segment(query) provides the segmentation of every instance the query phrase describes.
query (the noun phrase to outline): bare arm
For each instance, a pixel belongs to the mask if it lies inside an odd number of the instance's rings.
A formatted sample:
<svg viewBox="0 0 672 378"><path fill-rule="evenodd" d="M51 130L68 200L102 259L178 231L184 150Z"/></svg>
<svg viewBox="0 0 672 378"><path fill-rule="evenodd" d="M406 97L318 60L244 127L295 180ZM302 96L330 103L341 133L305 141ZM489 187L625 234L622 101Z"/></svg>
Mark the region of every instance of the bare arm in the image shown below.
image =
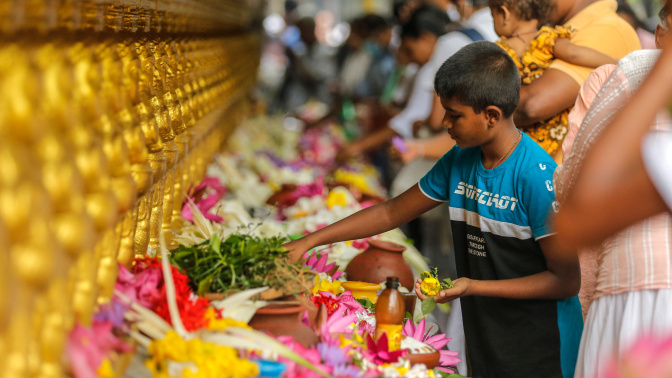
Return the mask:
<svg viewBox="0 0 672 378"><path fill-rule="evenodd" d="M401 154L402 162L407 163L417 158L425 158L438 160L440 158L450 150L455 144L455 142L448 133L443 132L433 137L427 139L408 141L406 143L407 147L407 151Z"/></svg>
<svg viewBox="0 0 672 378"><path fill-rule="evenodd" d="M595 68L607 64L616 64L617 60L612 58L609 56L591 48L576 45L564 38L560 38L555 41L554 52L555 57L569 63L581 66Z"/></svg>
<svg viewBox="0 0 672 378"><path fill-rule="evenodd" d="M290 252L290 256L293 261L298 261L306 251L317 246L343 241L353 240L376 235L398 227L441 204L441 203L428 198L420 190L417 184L398 196L383 203L362 210L344 219L297 240L284 245Z"/></svg>
<svg viewBox="0 0 672 378"><path fill-rule="evenodd" d="M578 293L580 286L580 268L578 258L575 252L570 253L559 248L555 236L549 236L539 240L540 245L546 259L548 270L532 275L513 279L495 280L474 280L467 278L460 278L454 281L454 287L443 291L434 297L438 303L447 302L465 296L481 296L520 299L558 299L572 297ZM422 299L426 298L420 290L420 279L415 286L417 295Z"/></svg>
<svg viewBox="0 0 672 378"><path fill-rule="evenodd" d="M445 110L441 104L439 96L434 91L433 99L432 108L429 116L427 120L427 123L431 129L435 132L441 130L443 117L445 113Z"/></svg>
<svg viewBox="0 0 672 378"><path fill-rule="evenodd" d="M597 243L612 234L635 222L668 210L664 202L651 181L644 167L641 152L641 142L644 135L648 132L657 112L665 106L672 94L672 49L665 49L646 80L632 98L619 112L611 123L599 137L587 155L574 187L555 219L557 229L562 243L568 246L583 246Z"/></svg>
<svg viewBox="0 0 672 378"><path fill-rule="evenodd" d="M342 148L337 155L337 160L340 162L344 162L353 157L364 153L372 151L385 145L390 142L393 137L398 134L391 128L386 126L365 136L358 140Z"/></svg>
<svg viewBox="0 0 672 378"><path fill-rule="evenodd" d="M542 121L550 118L573 105L579 92L580 86L577 82L564 72L554 69L549 69L539 78L533 81L531 84L522 86L520 96L520 103L514 114L514 118L515 124L519 127L528 127L539 121Z"/></svg>

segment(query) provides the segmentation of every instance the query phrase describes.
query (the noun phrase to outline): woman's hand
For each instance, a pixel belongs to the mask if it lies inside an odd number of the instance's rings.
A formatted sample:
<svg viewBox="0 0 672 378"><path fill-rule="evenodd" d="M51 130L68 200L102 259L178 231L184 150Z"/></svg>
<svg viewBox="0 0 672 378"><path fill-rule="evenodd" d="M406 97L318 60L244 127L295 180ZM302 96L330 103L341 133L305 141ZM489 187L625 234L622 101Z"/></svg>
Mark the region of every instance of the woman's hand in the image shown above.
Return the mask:
<svg viewBox="0 0 672 378"><path fill-rule="evenodd" d="M463 277L453 281L453 288L444 290L438 293L433 299L438 303L444 303L449 302L455 299L470 295L469 294L469 288L473 280ZM418 279L415 285L415 291L419 299L423 300L429 297L423 294L420 287L422 280Z"/></svg>

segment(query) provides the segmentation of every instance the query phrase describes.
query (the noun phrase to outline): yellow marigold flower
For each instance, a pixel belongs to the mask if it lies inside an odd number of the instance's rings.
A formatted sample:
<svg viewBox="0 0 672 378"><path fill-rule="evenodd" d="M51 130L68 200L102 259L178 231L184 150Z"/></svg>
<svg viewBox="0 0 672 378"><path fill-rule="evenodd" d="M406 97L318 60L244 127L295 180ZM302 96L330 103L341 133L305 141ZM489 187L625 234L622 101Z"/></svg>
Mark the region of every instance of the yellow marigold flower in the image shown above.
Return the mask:
<svg viewBox="0 0 672 378"><path fill-rule="evenodd" d="M249 361L238 357L238 351L232 348L208 343L198 339L193 339L186 342L171 330L163 340L154 340L148 349L152 355L152 359L147 361L146 365L152 373L152 378L167 378L168 362L182 362L182 377L187 378L243 378L255 376L259 374L257 366ZM178 348L170 348L176 344ZM178 351L182 354L174 354Z"/></svg>
<svg viewBox="0 0 672 378"><path fill-rule="evenodd" d="M105 378L113 378L115 377L115 373L112 367L110 360L106 358L104 358L96 373L98 377Z"/></svg>
<svg viewBox="0 0 672 378"><path fill-rule="evenodd" d="M440 285L439 281L435 278L431 277L425 277L421 283L421 290L423 294L431 296L434 296L438 294L440 290Z"/></svg>

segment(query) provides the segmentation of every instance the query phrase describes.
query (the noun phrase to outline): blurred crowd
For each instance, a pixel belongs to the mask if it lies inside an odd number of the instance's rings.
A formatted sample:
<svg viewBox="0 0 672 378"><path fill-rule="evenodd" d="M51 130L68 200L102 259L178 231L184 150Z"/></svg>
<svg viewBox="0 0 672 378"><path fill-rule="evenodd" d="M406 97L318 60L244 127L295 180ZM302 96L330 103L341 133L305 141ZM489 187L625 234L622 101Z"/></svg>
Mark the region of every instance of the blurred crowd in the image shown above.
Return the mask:
<svg viewBox="0 0 672 378"><path fill-rule="evenodd" d="M670 130L669 116L642 98L641 111L651 110L637 120L634 96L663 51L669 51L670 1L647 5L645 18L624 0L394 0L392 16L365 14L349 22L348 38L339 46L329 46L316 38L316 20L307 16L289 20L280 52L288 64L270 107L273 112L283 111L303 120L309 128L336 117L351 140L337 155L340 161L367 155L380 169L394 197L412 186L429 171L436 161L456 144L442 128L445 111L434 89L435 75L443 63L464 46L481 40L495 42L511 56L521 74L520 102L514 114L515 125L539 144L559 164L553 184L561 210L557 224L579 250L582 278L580 296L585 322L576 376L585 377L604 376L604 357L623 353L644 333L672 334L672 285L669 211L660 197L629 217L619 216L628 212L604 205L605 197L617 202L616 195L629 196L625 189L586 178L601 176L591 157L600 156L603 163L622 159L620 168L629 167L626 156L641 163L639 142L647 130ZM430 214L407 226L409 235L443 273L455 277L455 270L450 261L452 250L446 213ZM600 150L596 138L620 122L625 127L627 120L640 122L639 135L634 131L613 136L612 150ZM455 315L445 321L459 344L459 304ZM672 159L659 142L650 141L652 151L662 151L651 160ZM664 171L650 180L669 183L669 174ZM617 143L631 143L620 155L614 151ZM650 182L645 179L648 191L655 192ZM651 88L652 96L665 96ZM640 168L638 179L646 176ZM309 111L318 104L319 111Z"/></svg>

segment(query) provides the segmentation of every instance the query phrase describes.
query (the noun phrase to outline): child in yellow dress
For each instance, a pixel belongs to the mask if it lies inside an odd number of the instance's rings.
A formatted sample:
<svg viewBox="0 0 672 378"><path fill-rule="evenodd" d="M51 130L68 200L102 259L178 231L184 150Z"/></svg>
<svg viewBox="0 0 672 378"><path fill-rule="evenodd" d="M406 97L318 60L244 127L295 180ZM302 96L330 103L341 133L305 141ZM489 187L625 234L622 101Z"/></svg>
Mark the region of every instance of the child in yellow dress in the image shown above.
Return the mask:
<svg viewBox="0 0 672 378"><path fill-rule="evenodd" d="M497 44L509 54L516 64L520 72L523 85L529 84L544 73L556 58L576 65L594 68L606 64L615 64L616 60L593 49L575 45L569 39L574 31L572 27L555 26L557 27L541 26L550 15L553 9L552 3L548 0L490 0L489 4L494 20L495 31L501 37ZM524 130L530 137L538 143L559 163L562 161L561 146L568 129L568 118L569 108L563 112L547 120Z"/></svg>

